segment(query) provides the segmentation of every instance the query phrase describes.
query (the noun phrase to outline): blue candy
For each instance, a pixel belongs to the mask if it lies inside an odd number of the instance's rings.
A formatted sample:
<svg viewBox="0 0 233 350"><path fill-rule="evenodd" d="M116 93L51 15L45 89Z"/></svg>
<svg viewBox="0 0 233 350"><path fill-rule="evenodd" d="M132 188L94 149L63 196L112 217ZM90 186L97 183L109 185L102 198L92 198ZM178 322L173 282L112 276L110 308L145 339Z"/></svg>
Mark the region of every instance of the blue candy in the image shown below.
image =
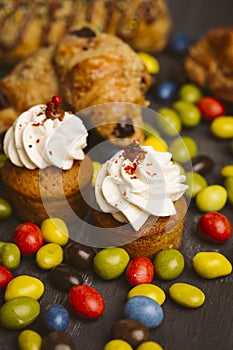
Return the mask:
<svg viewBox="0 0 233 350"><path fill-rule="evenodd" d="M170 100L174 97L176 90L176 84L174 82L170 81L166 81L157 86L157 97L161 100L165 101Z"/></svg>
<svg viewBox="0 0 233 350"><path fill-rule="evenodd" d="M174 33L171 38L170 43L171 50L176 54L184 54L187 52L190 42L190 41L186 33L182 32L176 32L178 33Z"/></svg>
<svg viewBox="0 0 233 350"><path fill-rule="evenodd" d="M143 323L150 329L152 329L158 327L161 323L163 319L163 311L161 307L157 302L152 299L148 297L142 296L136 296L127 300L127 301L124 308L124 314L126 318L133 319L139 321Z"/></svg>
<svg viewBox="0 0 233 350"><path fill-rule="evenodd" d="M61 304L51 304L46 310L44 316L44 322L48 330L53 331L65 331L68 326L70 320L68 312Z"/></svg>

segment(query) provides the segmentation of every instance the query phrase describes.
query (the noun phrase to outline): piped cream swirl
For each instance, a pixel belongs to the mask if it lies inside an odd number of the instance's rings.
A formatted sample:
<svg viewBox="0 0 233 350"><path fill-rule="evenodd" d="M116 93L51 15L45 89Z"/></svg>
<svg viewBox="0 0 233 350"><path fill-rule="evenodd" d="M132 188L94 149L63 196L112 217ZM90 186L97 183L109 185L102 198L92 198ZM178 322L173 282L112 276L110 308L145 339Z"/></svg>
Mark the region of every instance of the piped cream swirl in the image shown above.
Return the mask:
<svg viewBox="0 0 233 350"><path fill-rule="evenodd" d="M156 151L150 146L141 146L145 156L140 162L130 160L125 157L124 151L120 151L116 154L102 166L97 175L95 189L95 193L97 202L102 211L106 213L111 213L114 218L120 222L129 222L135 230L139 230L146 221L150 215L158 217L170 216L176 214L174 203L177 200L183 195L187 188L185 184L186 176L180 174L180 169L172 160L172 154L168 152L160 152Z"/></svg>
<svg viewBox="0 0 233 350"><path fill-rule="evenodd" d="M42 104L33 107L21 114L7 132L4 139L4 152L14 165L31 169L39 168L42 169L51 166L55 166L65 170L72 168L74 160L80 160L84 159L84 154L83 150L87 145L86 141L88 134L86 129L80 118L66 111L62 120L58 118L52 119L46 117L46 105Z"/></svg>

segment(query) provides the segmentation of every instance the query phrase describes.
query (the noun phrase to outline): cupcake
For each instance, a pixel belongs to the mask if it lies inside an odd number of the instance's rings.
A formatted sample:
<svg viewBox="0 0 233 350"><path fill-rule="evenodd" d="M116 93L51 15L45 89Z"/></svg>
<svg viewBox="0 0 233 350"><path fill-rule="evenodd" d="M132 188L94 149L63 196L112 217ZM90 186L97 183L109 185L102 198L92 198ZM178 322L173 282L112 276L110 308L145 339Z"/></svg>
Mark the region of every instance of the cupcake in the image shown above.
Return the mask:
<svg viewBox="0 0 233 350"><path fill-rule="evenodd" d="M95 187L95 195L98 208L93 208L93 214L96 224L100 227L114 230L115 240L114 244L122 246L128 252L131 257L142 256L153 257L159 250L170 248L179 248L181 244L184 220L187 208L186 201L184 197L184 193L188 187L184 184L186 179L185 175L180 175L180 169L172 160L172 154L168 152L160 152L156 151L150 146L141 146L138 141L134 141L126 148L118 152L102 166L97 175ZM124 242L123 246L120 242Z"/></svg>
<svg viewBox="0 0 233 350"><path fill-rule="evenodd" d="M92 162L84 153L88 133L80 118L70 112L66 112L60 107L61 99L58 95L53 97L51 102L34 106L20 115L5 135L3 146L7 159L2 169L2 179L15 214L21 220L39 223L47 217L60 217L68 223L76 220L77 216L84 217L89 208L83 198L83 193L88 192L91 185L92 175Z"/></svg>

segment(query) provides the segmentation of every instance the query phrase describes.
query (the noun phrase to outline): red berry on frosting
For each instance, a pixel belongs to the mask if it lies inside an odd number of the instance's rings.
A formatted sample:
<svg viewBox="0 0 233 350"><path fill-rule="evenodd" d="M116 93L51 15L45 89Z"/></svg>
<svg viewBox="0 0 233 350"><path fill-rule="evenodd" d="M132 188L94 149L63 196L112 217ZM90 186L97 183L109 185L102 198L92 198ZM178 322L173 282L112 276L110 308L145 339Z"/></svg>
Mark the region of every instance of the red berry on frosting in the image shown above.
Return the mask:
<svg viewBox="0 0 233 350"><path fill-rule="evenodd" d="M52 102L56 105L54 106L59 106L62 102L62 100L60 96L56 95L52 97Z"/></svg>

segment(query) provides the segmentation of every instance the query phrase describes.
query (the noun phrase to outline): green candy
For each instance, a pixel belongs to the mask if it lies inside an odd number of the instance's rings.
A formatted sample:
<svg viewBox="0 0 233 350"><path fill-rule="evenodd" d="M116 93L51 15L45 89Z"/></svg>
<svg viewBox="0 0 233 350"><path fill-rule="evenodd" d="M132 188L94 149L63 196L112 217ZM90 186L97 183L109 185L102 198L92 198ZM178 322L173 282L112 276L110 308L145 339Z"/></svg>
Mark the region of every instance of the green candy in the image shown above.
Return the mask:
<svg viewBox="0 0 233 350"><path fill-rule="evenodd" d="M151 136L157 137L159 138L161 137L159 131L152 126L152 125L148 123L144 123L143 129L145 138L147 138Z"/></svg>
<svg viewBox="0 0 233 350"><path fill-rule="evenodd" d="M162 108L158 110L158 113L162 116L159 120L158 118L158 124L161 131L166 135L172 136L176 136L181 130L182 126L181 120L175 110L168 108Z"/></svg>
<svg viewBox="0 0 233 350"><path fill-rule="evenodd" d="M20 350L40 350L42 345L42 337L36 332L32 330L25 330L21 332L18 337L18 346Z"/></svg>
<svg viewBox="0 0 233 350"><path fill-rule="evenodd" d="M200 191L208 186L208 184L206 180L201 174L194 172L186 172L186 183L189 187L186 191L187 196L191 198L194 198Z"/></svg>
<svg viewBox="0 0 233 350"><path fill-rule="evenodd" d="M202 277L206 279L212 279L228 275L232 272L232 266L229 260L222 254L218 252L199 252L194 256L192 261L193 263L193 267L197 274Z"/></svg>
<svg viewBox="0 0 233 350"><path fill-rule="evenodd" d="M21 256L20 251L17 245L13 243L9 242L0 242L0 263L10 270L15 269L19 266Z"/></svg>
<svg viewBox="0 0 233 350"><path fill-rule="evenodd" d="M201 306L204 303L205 299L205 294L198 288L190 284L184 283L174 283L169 289L169 294L172 299L178 304L184 307L189 308L197 308Z"/></svg>
<svg viewBox="0 0 233 350"><path fill-rule="evenodd" d="M181 120L183 125L187 127L193 127L199 124L201 119L201 114L199 109L194 105L189 102L180 100L180 101L175 102L173 105L173 107L178 114Z"/></svg>
<svg viewBox="0 0 233 350"><path fill-rule="evenodd" d="M8 329L21 329L26 327L33 323L38 316L40 312L40 306L39 302L34 299L30 297L18 297L13 299L12 299L3 304L2 308L0 310L0 322L2 326Z"/></svg>
<svg viewBox="0 0 233 350"><path fill-rule="evenodd" d="M12 209L10 203L6 200L2 198L0 198L0 220L3 220L7 218L11 215L12 211Z"/></svg>
<svg viewBox="0 0 233 350"><path fill-rule="evenodd" d="M191 138L187 136L183 136L185 137L176 138L171 144L169 149L173 156L176 162L185 163L189 161L197 155L197 145L195 141Z"/></svg>
<svg viewBox="0 0 233 350"><path fill-rule="evenodd" d="M208 186L196 194L196 205L198 209L202 212L219 211L224 207L227 201L227 191L223 186L217 185L210 185L212 186Z"/></svg>
<svg viewBox="0 0 233 350"><path fill-rule="evenodd" d="M181 100L194 104L198 102L202 96L202 93L200 88L194 84L188 83L189 84L185 84L180 88L179 92L179 96Z"/></svg>
<svg viewBox="0 0 233 350"><path fill-rule="evenodd" d="M231 177L232 176L228 177L227 177L224 182L224 185L227 191L228 195L228 199L230 204L233 205L233 176Z"/></svg>
<svg viewBox="0 0 233 350"><path fill-rule="evenodd" d="M160 278L164 280L171 280L177 278L182 272L184 268L184 258L183 256L178 250L174 249L166 249L161 251L155 256L154 261L155 274Z"/></svg>
<svg viewBox="0 0 233 350"><path fill-rule="evenodd" d="M121 276L125 270L130 259L128 253L122 248L116 247L110 247L112 248L107 248L103 249L97 253L93 260L94 266L96 272L102 279L109 280L115 279Z"/></svg>

